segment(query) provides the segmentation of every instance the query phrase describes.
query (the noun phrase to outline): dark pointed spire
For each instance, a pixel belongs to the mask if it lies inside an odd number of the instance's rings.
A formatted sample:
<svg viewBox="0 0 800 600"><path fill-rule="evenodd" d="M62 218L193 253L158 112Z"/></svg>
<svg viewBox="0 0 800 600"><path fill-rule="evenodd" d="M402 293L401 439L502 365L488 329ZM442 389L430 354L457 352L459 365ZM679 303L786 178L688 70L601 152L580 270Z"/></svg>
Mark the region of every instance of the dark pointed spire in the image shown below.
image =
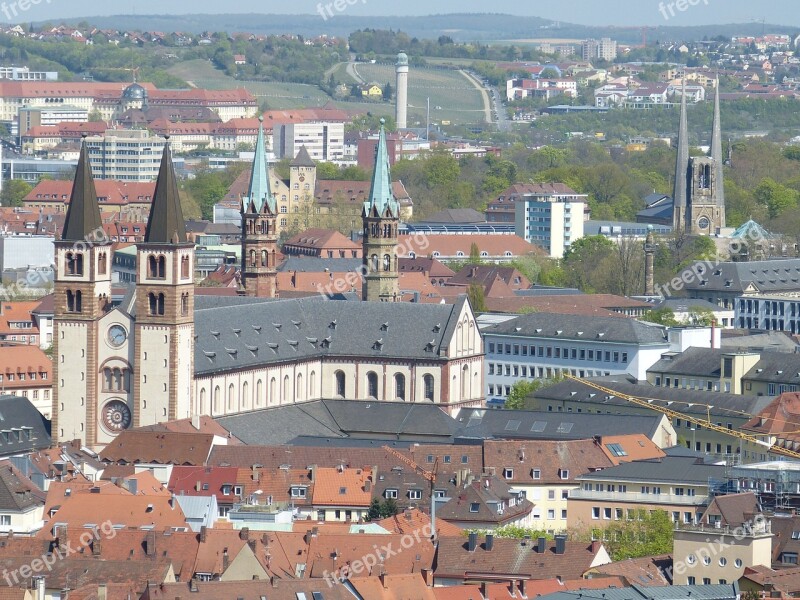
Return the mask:
<svg viewBox="0 0 800 600"><path fill-rule="evenodd" d="M145 235L145 243L156 244L175 244L186 243L187 239L178 190L177 180L174 170L168 140L165 145Z"/></svg>
<svg viewBox="0 0 800 600"><path fill-rule="evenodd" d="M721 126L720 93L720 81L717 77L715 88L714 112L711 148L711 158L715 161L716 179L716 194L718 206L725 206L724 181L723 152Z"/></svg>
<svg viewBox="0 0 800 600"><path fill-rule="evenodd" d="M395 218L399 218L399 204L393 193L389 159L384 125L386 120L381 119L381 127L376 152L376 156L370 192L365 208L368 215L374 210L383 217L388 207Z"/></svg>
<svg viewBox="0 0 800 600"><path fill-rule="evenodd" d="M74 180L70 202L61 235L61 240L74 241L84 241L92 238L96 231L102 227L102 220L86 144L84 139L81 149L80 156Z"/></svg>
<svg viewBox="0 0 800 600"><path fill-rule="evenodd" d="M685 207L687 204L687 176L689 161L689 142L685 76L682 82L682 87L680 122L678 136L678 142L675 178L673 193L674 207Z"/></svg>
<svg viewBox="0 0 800 600"><path fill-rule="evenodd" d="M314 167L316 166L312 158L311 158L305 145L302 145L297 155L294 160L290 164L290 166L295 167Z"/></svg>

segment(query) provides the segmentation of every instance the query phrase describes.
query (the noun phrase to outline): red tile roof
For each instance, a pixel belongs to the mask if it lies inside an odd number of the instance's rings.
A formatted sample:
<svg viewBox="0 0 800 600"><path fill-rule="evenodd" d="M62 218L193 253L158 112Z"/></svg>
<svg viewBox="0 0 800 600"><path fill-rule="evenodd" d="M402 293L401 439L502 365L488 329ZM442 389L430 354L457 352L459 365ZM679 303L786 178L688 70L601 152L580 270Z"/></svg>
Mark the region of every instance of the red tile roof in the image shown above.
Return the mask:
<svg viewBox="0 0 800 600"><path fill-rule="evenodd" d="M131 203L150 205L152 198L155 188L155 182L127 182L112 180L98 180L95 182L98 198L102 209L102 205L127 205ZM47 202L68 205L71 196L73 182L69 180L43 180L24 198L23 202L40 204Z"/></svg>
<svg viewBox="0 0 800 600"><path fill-rule="evenodd" d="M316 471L312 498L312 502L315 507L330 506L369 507L372 497L372 469L358 468L317 468Z"/></svg>
<svg viewBox="0 0 800 600"><path fill-rule="evenodd" d="M486 252L489 258L517 257L532 254L542 255L544 251L540 248L515 235L491 234L476 236L470 236L451 234L420 236L399 235L398 245L400 257L410 257L412 252L415 256L427 257L469 257L472 244L476 244L480 252Z"/></svg>
<svg viewBox="0 0 800 600"><path fill-rule="evenodd" d="M150 431L129 430L122 432L110 443L103 450L100 455L100 459L108 463L119 463L123 464L146 463L186 465L205 465L213 445L214 435L206 433L181 433Z"/></svg>

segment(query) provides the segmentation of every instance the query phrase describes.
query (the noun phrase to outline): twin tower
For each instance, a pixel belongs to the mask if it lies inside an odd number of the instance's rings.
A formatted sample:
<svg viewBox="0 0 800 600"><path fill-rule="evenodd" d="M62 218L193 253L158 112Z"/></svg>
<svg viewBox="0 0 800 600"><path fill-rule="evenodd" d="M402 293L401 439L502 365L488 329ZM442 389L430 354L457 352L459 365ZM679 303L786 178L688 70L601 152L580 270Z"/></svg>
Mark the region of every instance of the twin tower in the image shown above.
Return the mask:
<svg viewBox="0 0 800 600"><path fill-rule="evenodd" d="M685 87L682 95L677 159L673 198L673 227L675 232L690 235L713 235L726 224L723 170L723 151L721 130L720 101L719 80L716 84L712 137L710 152L710 156L689 157L689 138Z"/></svg>

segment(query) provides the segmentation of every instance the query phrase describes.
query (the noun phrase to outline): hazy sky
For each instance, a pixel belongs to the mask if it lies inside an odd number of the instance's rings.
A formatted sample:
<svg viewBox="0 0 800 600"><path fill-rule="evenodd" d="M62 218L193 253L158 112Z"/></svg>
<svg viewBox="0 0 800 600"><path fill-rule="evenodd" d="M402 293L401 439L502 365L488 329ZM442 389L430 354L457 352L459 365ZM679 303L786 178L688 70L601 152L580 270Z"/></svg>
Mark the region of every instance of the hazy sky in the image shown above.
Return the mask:
<svg viewBox="0 0 800 600"><path fill-rule="evenodd" d="M752 0L630 0L493 0L489 2L474 0L406 0L402 3L395 0L343 0L351 4L346 7L345 13L355 15L424 15L434 13L467 12L498 12L536 16L584 24L613 25L674 25L739 23L765 19L771 23L800 26L800 13L797 0L772 0L768 2ZM10 6L17 15L16 21L26 21L97 15L130 14L182 14L194 12L211 13L238 12L285 13L315 13L319 0L240 0L230 3L213 0L112 0L105 2L94 0L26 0L32 5L26 10L17 10L19 0L7 0L1 6ZM685 2L683 11L678 10L676 2ZM7 21L7 17L0 13L0 20Z"/></svg>

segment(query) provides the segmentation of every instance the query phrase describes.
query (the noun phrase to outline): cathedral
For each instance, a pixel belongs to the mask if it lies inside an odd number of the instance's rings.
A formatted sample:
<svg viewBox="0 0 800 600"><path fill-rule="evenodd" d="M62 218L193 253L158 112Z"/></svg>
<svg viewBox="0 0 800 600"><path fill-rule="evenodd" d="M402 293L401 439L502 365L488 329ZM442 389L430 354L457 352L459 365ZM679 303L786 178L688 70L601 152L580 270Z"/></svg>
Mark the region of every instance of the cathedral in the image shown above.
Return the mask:
<svg viewBox="0 0 800 600"><path fill-rule="evenodd" d="M682 94L677 158L673 198L673 228L676 233L680 232L690 235L713 235L726 224L723 167L723 149L722 145L719 80L716 83L712 138L709 156L690 157L686 93Z"/></svg>
<svg viewBox="0 0 800 600"><path fill-rule="evenodd" d="M60 442L80 438L87 447L101 448L124 429L202 415L221 416L322 399L435 403L452 412L463 406L481 406L485 398L482 341L471 307L465 297L452 305L399 303L396 247L400 208L392 193L385 133L381 131L369 200L363 208L365 300L333 294L304 299L280 300L275 278L277 248L275 196L270 189L262 125L248 192L242 199L242 261L240 293L232 297L194 295L194 245L187 240L169 143L164 150L144 241L137 245L137 281L118 305L111 302L112 245L103 236L99 205L86 149L82 148L63 231L55 243L56 256L52 436Z"/></svg>

